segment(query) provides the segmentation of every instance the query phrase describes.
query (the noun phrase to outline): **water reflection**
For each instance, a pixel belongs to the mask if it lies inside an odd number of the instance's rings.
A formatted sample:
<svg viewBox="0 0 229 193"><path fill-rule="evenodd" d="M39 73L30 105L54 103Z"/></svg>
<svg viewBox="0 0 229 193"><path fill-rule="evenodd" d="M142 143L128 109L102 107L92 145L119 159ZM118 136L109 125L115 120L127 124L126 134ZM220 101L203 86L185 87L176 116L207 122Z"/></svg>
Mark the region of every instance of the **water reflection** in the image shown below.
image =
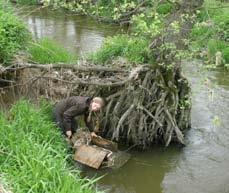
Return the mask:
<svg viewBox="0 0 229 193"><path fill-rule="evenodd" d="M22 13L20 14L26 24L36 39L44 37L47 37L54 40L58 42L68 49L76 54L85 54L93 51L100 47L104 37L111 36L126 30L123 26L122 29L120 26L100 23L88 17L70 14L67 14L62 11L53 11L49 9L45 8L38 9L34 12L30 12L32 8L24 8Z"/></svg>

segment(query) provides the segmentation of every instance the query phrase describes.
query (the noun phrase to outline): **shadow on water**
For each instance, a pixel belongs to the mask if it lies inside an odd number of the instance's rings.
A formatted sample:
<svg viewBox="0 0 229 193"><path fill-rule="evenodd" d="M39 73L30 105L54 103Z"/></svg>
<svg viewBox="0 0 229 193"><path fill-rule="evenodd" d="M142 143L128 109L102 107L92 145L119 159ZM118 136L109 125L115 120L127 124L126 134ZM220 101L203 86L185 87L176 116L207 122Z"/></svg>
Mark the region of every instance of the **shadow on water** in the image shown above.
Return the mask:
<svg viewBox="0 0 229 193"><path fill-rule="evenodd" d="M125 166L117 170L97 171L90 169L84 170L84 174L89 177L105 175L98 183L98 188L110 193L214 193L229 193L229 174L227 170L229 167L229 83L229 73L222 71L216 71L210 72L203 69L200 62L184 62L184 71L190 82L191 82L193 95L192 100L193 105L192 112L192 129L186 133L187 146L181 149L172 145L167 149L155 147L150 151L146 152L140 152L132 151L132 157ZM101 46L101 43L104 37L111 36L121 32L123 29L117 26L99 23L89 18L75 15L65 14L59 11L51 11L47 9L41 9L24 17L24 20L28 26L30 31L34 34L35 38L48 37L57 41L71 51L78 54L91 52ZM22 12L26 15L30 10Z"/></svg>

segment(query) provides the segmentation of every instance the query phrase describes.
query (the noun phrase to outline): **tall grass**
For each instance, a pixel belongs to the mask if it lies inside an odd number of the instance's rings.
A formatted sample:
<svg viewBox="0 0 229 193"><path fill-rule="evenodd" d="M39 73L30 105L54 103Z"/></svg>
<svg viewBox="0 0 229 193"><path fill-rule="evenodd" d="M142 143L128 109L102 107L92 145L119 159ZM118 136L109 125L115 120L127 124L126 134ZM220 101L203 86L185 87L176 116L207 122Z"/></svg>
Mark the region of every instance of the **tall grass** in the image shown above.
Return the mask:
<svg viewBox="0 0 229 193"><path fill-rule="evenodd" d="M43 64L55 63L59 62L68 63L74 62L76 60L76 56L69 52L63 47L56 42L47 38L44 38L35 43L33 42L29 48L30 59L34 62L40 63Z"/></svg>
<svg viewBox="0 0 229 193"><path fill-rule="evenodd" d="M40 108L36 108L26 101L19 101L14 105L10 111L10 115L7 117L1 113L0 116L0 166L0 172L11 187L13 192L18 193L23 193L27 192L36 193L83 193L87 193L92 192L91 188L92 182L88 180L87 181L80 178L79 171L75 170L68 165L66 161L69 155L67 154L65 145L62 138L50 119L51 112L50 111L50 106L43 102Z"/></svg>
<svg viewBox="0 0 229 193"><path fill-rule="evenodd" d="M136 63L143 63L148 60L148 42L146 39L142 38L135 37L131 37L127 35L118 35L110 38L106 38L103 44L100 49L91 55L88 56L88 59L93 62L97 64L104 64L109 62L113 59L120 56L126 58L129 62Z"/></svg>
<svg viewBox="0 0 229 193"><path fill-rule="evenodd" d="M37 5L38 4L38 0L17 0L17 3L25 5Z"/></svg>
<svg viewBox="0 0 229 193"><path fill-rule="evenodd" d="M222 2L215 0L205 0L203 8L198 15L198 18L199 22L195 24L191 34L192 39L194 40L192 45L194 49L199 50L204 49L202 48L207 48L208 54L209 59L214 61L216 52L218 51L222 52L223 57L225 61L225 63L229 64L229 48L228 50L229 45L228 40L229 42L229 3L226 1Z"/></svg>

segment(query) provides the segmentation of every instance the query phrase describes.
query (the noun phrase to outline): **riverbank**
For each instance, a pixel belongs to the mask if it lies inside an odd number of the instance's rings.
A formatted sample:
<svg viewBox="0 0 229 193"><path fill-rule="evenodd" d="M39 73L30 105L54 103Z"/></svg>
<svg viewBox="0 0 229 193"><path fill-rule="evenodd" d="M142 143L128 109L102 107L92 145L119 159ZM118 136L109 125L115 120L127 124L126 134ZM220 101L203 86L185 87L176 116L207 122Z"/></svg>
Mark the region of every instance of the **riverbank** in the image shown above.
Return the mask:
<svg viewBox="0 0 229 193"><path fill-rule="evenodd" d="M80 2L58 0L54 2L46 0L43 1L44 6L49 6L55 9L63 8L74 13L90 16L98 20L105 22L112 22L120 24L129 24L132 32L131 34L138 38L138 36L143 37L149 41L160 32L159 28L162 28L161 23L170 11L179 6L179 3L166 2L134 1L128 2L110 1L108 2L101 0L92 1L88 0ZM229 60L229 51L228 40L229 34L228 30L229 22L228 16L229 8L229 3L225 1L220 2L216 0L205 0L202 9L196 13L197 22L192 30L190 38L188 42L190 41L191 52L193 53L194 57L201 57L209 67L214 68L223 66L228 68ZM27 4L31 4L31 1L19 0L16 2ZM179 26L178 23L173 26L179 30ZM148 49L146 45L144 49Z"/></svg>
<svg viewBox="0 0 229 193"><path fill-rule="evenodd" d="M215 0L205 0L203 7L197 14L197 21L192 30L190 38L191 38L191 49L193 53L197 54L200 58L204 60L207 65L211 68L223 67L223 66L229 69L229 14L228 16L229 10L229 3L225 1L220 2Z"/></svg>
<svg viewBox="0 0 229 193"><path fill-rule="evenodd" d="M44 102L40 103L39 107L35 106L28 102L24 101L18 101L8 110L2 111L4 104L3 98L10 98L11 104L16 101L11 101L13 97L17 95L13 86L11 87L13 91L8 93L8 86L12 80L12 73L2 74L1 70L10 65L12 66L12 62L15 58L15 55L22 57L27 53L28 45L32 43L32 39L24 24L12 13L12 8L4 2L0 1L0 71L1 75L0 84L1 91L0 96L1 105L0 120L0 130L1 134L0 139L0 188L14 192L32 192L36 193L41 192L75 192L84 193L97 192L94 188L95 180L82 179L79 171L73 168L69 162L72 156L67 151L67 144L63 141L63 137L51 121L51 106ZM46 41L47 42L41 42L40 46L34 43L32 48L28 49L35 52L30 55L39 54L39 60L44 55L52 61L57 60L46 54L52 53L55 57L58 53L58 62L63 61L65 51L61 50L57 45ZM43 52L45 47L47 52Z"/></svg>
<svg viewBox="0 0 229 193"><path fill-rule="evenodd" d="M184 193L182 192L192 193L193 191L210 193L215 192L226 192L229 190L228 183L228 175L224 172L228 165L229 156L228 135L228 113L227 108L229 103L228 98L228 73L215 71L213 76L208 77L210 81L204 76L196 63L187 63L188 68L184 70L192 80L193 99L192 118L192 128L187 134L186 139L187 143L186 147L179 149L176 147L171 146L168 148L159 147L157 146L149 152L132 152L132 158L125 167L118 170L101 173L96 173L99 175L107 175L99 182L99 186L105 191L130 193L128 192L145 193L159 193L163 192L174 193ZM46 24L61 27L55 17L52 21ZM72 26L66 25L66 35L71 33ZM82 30L82 37L88 37L88 30ZM73 23L68 18L64 18L66 24ZM40 21L41 17L38 15L33 19ZM91 176L95 176L95 171L91 171ZM91 27L90 23L84 22L88 24L87 29ZM213 72L205 71L208 75ZM53 33L53 36L57 37L57 33ZM63 45L66 41L63 37ZM218 126L211 123L216 122ZM216 81L216 85L211 83Z"/></svg>
<svg viewBox="0 0 229 193"><path fill-rule="evenodd" d="M66 192L71 193L85 193L96 192L94 188L93 188L95 180L81 179L80 172L72 167L70 163L72 159L72 155L68 153L67 145L60 133L52 122L51 119L51 106L44 101L40 102L39 108L26 101L19 101L7 112L1 112L0 117L0 162L1 166L0 170L1 176L7 183L7 187L14 192L31 192L36 193L40 192L61 193Z"/></svg>
<svg viewBox="0 0 229 193"><path fill-rule="evenodd" d="M77 61L77 56L68 50L58 42L50 38L44 37L40 39L36 39L28 30L20 17L21 12L27 9L22 7L21 8L17 8L10 6L12 5L3 1L0 1L0 44L1 42L0 49L0 66L8 66L13 64L15 60L20 59L18 60L22 60L29 61L35 63L40 63L44 64L51 63L59 63L57 62L66 63L73 63ZM31 12L31 9L28 10Z"/></svg>

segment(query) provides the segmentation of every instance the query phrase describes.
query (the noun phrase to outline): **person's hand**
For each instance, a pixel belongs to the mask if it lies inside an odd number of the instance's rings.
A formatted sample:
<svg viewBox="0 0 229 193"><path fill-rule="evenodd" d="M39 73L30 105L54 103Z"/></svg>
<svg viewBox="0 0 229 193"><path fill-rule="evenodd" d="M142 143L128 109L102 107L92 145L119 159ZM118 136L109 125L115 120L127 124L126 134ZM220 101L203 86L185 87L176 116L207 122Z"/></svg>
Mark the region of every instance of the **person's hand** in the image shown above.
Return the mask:
<svg viewBox="0 0 229 193"><path fill-rule="evenodd" d="M91 137L94 138L92 137L97 137L97 136L95 132L91 132Z"/></svg>
<svg viewBox="0 0 229 193"><path fill-rule="evenodd" d="M70 139L72 135L72 131L66 131L67 138Z"/></svg>

